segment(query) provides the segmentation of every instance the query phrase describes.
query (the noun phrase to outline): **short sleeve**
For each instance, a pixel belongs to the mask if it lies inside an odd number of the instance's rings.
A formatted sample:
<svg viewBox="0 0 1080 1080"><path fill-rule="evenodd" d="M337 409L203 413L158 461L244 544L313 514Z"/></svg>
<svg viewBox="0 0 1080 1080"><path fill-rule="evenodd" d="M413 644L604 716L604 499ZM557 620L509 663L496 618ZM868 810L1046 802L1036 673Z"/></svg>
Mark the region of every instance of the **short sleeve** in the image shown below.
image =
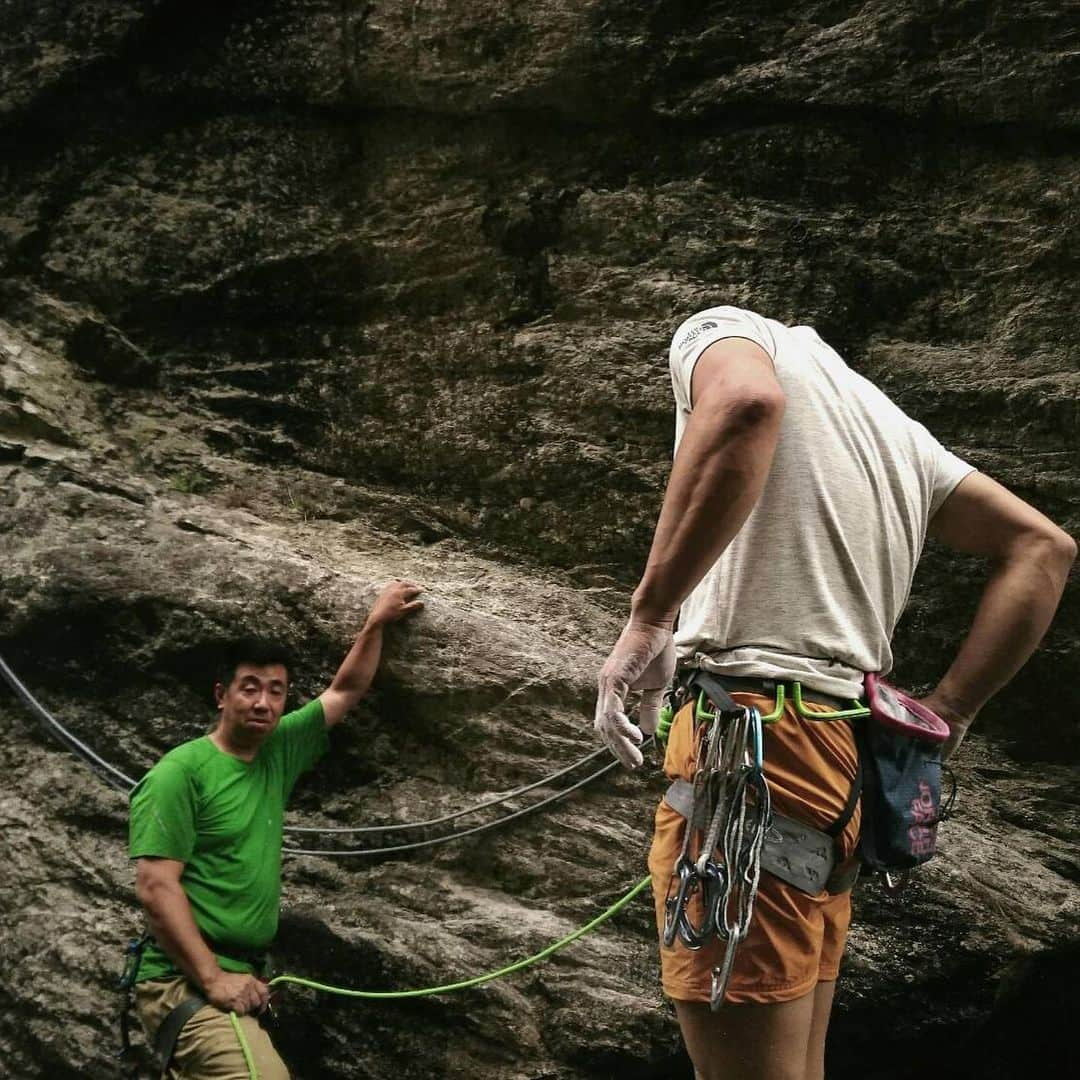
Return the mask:
<svg viewBox="0 0 1080 1080"><path fill-rule="evenodd" d="M283 756L286 796L302 773L310 769L329 750L329 740L321 701L317 697L297 710L283 716L279 724L278 737L279 751Z"/></svg>
<svg viewBox="0 0 1080 1080"><path fill-rule="evenodd" d="M933 518L948 497L963 479L976 470L968 463L947 449L923 425L917 424L919 438L928 461L926 472L929 477L929 505L928 520Z"/></svg>
<svg viewBox="0 0 1080 1080"><path fill-rule="evenodd" d="M938 444L940 453L936 460L933 486L930 507L930 518L934 516L961 481L977 469Z"/></svg>
<svg viewBox="0 0 1080 1080"><path fill-rule="evenodd" d="M183 765L166 757L145 774L130 796L129 857L134 859L146 856L172 859L187 863L195 850L196 795L193 777Z"/></svg>
<svg viewBox="0 0 1080 1080"><path fill-rule="evenodd" d="M669 354L669 363L674 395L678 407L685 412L691 412L691 387L694 368L702 353L712 344L725 338L736 337L748 339L761 347L775 363L776 343L766 321L754 313L733 307L725 306L704 310L692 316L681 324L673 337Z"/></svg>

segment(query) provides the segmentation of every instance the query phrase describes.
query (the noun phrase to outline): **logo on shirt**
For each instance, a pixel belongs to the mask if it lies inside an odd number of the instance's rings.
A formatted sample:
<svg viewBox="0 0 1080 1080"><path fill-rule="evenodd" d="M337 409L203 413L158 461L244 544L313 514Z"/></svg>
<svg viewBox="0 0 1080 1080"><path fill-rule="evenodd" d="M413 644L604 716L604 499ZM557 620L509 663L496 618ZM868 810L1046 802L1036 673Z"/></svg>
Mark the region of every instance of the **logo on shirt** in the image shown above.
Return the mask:
<svg viewBox="0 0 1080 1080"><path fill-rule="evenodd" d="M711 321L706 321L699 324L689 331L685 337L678 343L677 348L681 349L686 347L693 343L701 334L707 331L718 327L718 323Z"/></svg>

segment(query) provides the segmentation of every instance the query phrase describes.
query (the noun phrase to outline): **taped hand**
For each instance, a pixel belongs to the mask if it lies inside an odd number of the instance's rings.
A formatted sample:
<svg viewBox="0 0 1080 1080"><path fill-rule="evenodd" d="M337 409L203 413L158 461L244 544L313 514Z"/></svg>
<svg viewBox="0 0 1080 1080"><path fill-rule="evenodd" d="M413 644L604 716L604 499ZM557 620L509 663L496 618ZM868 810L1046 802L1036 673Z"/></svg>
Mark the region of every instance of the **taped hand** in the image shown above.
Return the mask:
<svg viewBox="0 0 1080 1080"><path fill-rule="evenodd" d="M675 667L675 652L670 627L640 622L630 619L600 672L594 726L613 753L626 768L636 768L644 760L639 748L644 736L655 731L664 692L671 680ZM631 690L643 691L639 717L640 726L632 724L626 713L626 700Z"/></svg>

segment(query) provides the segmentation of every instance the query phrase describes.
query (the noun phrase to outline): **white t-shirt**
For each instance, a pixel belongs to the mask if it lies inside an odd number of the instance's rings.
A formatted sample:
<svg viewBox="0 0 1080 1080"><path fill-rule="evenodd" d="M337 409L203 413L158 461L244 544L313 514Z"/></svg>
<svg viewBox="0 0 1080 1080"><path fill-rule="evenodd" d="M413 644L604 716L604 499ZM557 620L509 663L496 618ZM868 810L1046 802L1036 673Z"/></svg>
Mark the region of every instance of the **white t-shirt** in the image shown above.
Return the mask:
<svg viewBox="0 0 1080 1080"><path fill-rule="evenodd" d="M892 668L891 636L905 605L931 517L972 468L943 447L924 427L907 416L871 383L856 373L808 326L791 327L735 307L715 307L692 316L679 327L671 344L670 363L676 407L676 450L690 414L692 373L701 353L720 338L741 337L760 345L771 358L787 401L778 444L762 496L738 534L682 606L676 641L680 656L721 673L793 680L844 699L861 696L863 672L887 672Z"/></svg>

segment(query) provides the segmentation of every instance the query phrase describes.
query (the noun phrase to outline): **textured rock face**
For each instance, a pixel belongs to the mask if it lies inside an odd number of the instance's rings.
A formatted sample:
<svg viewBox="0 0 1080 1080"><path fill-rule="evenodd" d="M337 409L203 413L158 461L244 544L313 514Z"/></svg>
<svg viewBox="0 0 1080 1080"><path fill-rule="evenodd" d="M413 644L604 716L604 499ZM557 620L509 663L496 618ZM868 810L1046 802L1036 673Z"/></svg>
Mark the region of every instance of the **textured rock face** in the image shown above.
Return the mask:
<svg viewBox="0 0 1080 1080"><path fill-rule="evenodd" d="M0 86L0 650L78 735L132 775L208 720L207 667L217 642L255 623L297 648L301 694L321 688L382 578L408 573L428 587L428 612L392 642L376 691L296 798L293 822L355 824L430 817L540 777L588 752L589 685L644 555L666 475L672 435L665 346L680 318L707 304L733 301L818 330L952 447L1077 533L1078 455L1078 70L1064 4L759 4L753 13L713 3L146 3L6 4ZM1041 653L987 714L960 764L963 804L938 859L901 907L865 890L838 1004L831 1076L908 1076L954 1052L973 1075L1009 1077L1016 1002L1047 999L1077 934L1075 759L1080 614L1073 589ZM607 776L544 816L410 858L289 861L281 949L289 969L368 988L417 986L473 974L536 950L594 915L642 875L656 776ZM351 1005L293 994L278 1038L300 1077L665 1077L682 1070L672 1020L657 990L648 905L642 903L536 972L465 995L402 1005ZM98 1003L136 918L123 848L124 801L42 736L12 697L0 697L4 757L0 1057L12 1076L110 1076L111 1022ZM963 632L984 569L930 551L897 639L900 680L930 683Z"/></svg>

